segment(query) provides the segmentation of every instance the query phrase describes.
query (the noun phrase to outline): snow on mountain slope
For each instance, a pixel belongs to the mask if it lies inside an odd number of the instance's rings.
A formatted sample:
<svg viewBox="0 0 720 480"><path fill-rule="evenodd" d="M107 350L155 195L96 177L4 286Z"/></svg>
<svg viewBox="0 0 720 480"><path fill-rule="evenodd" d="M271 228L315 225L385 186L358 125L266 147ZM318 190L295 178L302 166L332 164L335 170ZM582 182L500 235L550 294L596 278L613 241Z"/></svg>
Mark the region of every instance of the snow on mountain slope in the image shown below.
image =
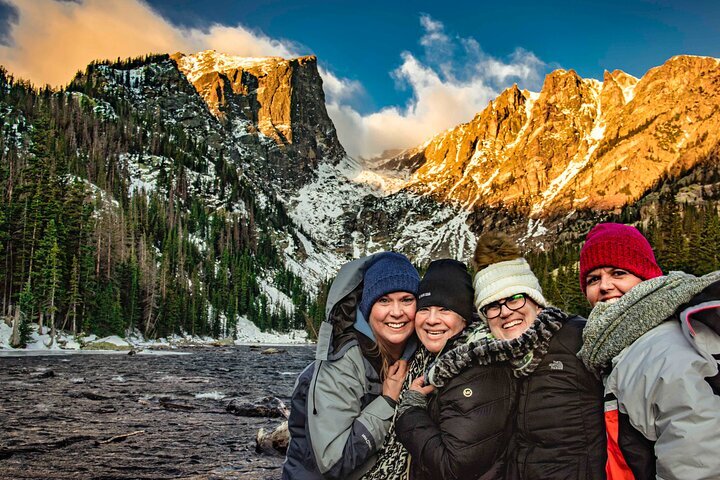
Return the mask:
<svg viewBox="0 0 720 480"><path fill-rule="evenodd" d="M476 240L467 223L469 213L454 206L439 204L428 198L403 189L405 182L402 178L385 177L381 174L363 169L362 165L347 157L336 166L325 164L319 166L316 179L301 188L288 202L291 217L314 242L322 246L325 253L321 261L314 247L304 246L312 262L319 262L329 269L339 266L350 258L355 258L385 250L401 251L420 263L447 256L460 259L467 258ZM328 252L335 252L329 257Z"/></svg>

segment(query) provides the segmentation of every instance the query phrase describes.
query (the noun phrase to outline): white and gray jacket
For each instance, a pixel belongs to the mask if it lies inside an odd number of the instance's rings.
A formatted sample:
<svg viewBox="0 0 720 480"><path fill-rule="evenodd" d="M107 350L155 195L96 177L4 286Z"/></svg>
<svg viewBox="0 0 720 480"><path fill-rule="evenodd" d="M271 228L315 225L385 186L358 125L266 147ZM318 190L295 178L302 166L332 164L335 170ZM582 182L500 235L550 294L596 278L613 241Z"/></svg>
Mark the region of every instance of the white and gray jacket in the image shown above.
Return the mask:
<svg viewBox="0 0 720 480"><path fill-rule="evenodd" d="M348 263L342 267L331 287L326 306L326 319L320 327L315 360L299 377L292 400L289 427L291 438L281 478L294 480L317 479L358 479L372 467L377 459L376 452L383 444L394 414L395 405L382 396L382 384L377 370L364 354L362 344L374 343L375 339L370 328L357 307L360 296L365 268L381 253ZM411 355L414 350L414 342L409 342L410 346L404 357Z"/></svg>
<svg viewBox="0 0 720 480"><path fill-rule="evenodd" d="M701 305L694 305L680 312L679 316L652 329L623 350L613 359L613 368L606 380L606 393L616 396L620 413L627 415L631 426L653 444L655 458L649 459L653 464L657 480L720 479L720 396L716 395L707 379L718 375L718 362L714 356L720 354L720 336L703 322L695 320L703 316L715 316L716 325L720 318L720 300Z"/></svg>

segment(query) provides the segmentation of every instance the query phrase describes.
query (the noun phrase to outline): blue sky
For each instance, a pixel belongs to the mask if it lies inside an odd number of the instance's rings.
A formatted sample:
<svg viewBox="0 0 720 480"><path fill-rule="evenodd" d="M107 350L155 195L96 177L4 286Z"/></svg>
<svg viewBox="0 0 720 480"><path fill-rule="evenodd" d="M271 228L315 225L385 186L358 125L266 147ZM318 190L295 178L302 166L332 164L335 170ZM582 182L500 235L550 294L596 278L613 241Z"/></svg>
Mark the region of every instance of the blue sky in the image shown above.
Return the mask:
<svg viewBox="0 0 720 480"><path fill-rule="evenodd" d="M330 113L345 147L354 155L370 156L385 149L415 146L429 136L468 120L503 90L515 83L530 90L539 91L545 74L556 68L575 69L581 76L602 79L603 70L620 69L638 77L678 53L720 57L720 1L700 0L552 1L475 1L351 2L331 1L129 0L114 2L102 0L0 0L0 63L12 73L40 84L63 85L92 59L133 56L151 52L194 52L210 48L234 55L251 56L316 54L319 59Z"/></svg>
<svg viewBox="0 0 720 480"><path fill-rule="evenodd" d="M575 69L581 76L602 79L603 70L621 69L637 77L676 54L720 56L720 1L662 1L658 0L594 1L462 1L458 2L426 1L403 2L271 1L214 1L212 8L207 8L204 1L150 0L150 4L164 16L177 24L200 26L213 22L231 24L238 22L263 32L271 37L297 42L305 51L315 53L324 64L340 76L359 80L369 93L370 109L404 102L410 92L397 88L390 73L400 65L402 51L408 51L422 57L423 51L417 40L424 34L419 19L423 13L444 24L447 35L475 39L486 53L504 59L519 47L531 52L548 65Z"/></svg>

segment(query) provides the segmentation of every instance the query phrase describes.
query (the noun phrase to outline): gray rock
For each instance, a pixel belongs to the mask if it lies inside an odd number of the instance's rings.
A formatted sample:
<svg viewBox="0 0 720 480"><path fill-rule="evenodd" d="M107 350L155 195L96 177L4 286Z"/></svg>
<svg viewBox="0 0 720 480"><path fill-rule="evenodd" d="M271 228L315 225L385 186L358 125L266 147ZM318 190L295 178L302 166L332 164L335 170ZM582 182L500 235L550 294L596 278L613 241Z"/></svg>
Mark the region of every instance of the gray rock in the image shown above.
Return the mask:
<svg viewBox="0 0 720 480"><path fill-rule="evenodd" d="M272 354L276 354L284 353L288 352L284 349L280 349L272 347L262 350L261 354L268 354L266 355Z"/></svg>
<svg viewBox="0 0 720 480"><path fill-rule="evenodd" d="M267 431L263 428L259 429L256 436L256 453L277 454L285 455L288 447L290 437L288 427L288 422L286 420L280 424L271 432Z"/></svg>
<svg viewBox="0 0 720 480"><path fill-rule="evenodd" d="M282 418L289 418L289 410L282 400L275 397L268 396L254 403L246 402L240 402L235 399L231 400L226 407L226 411L236 416L255 417Z"/></svg>

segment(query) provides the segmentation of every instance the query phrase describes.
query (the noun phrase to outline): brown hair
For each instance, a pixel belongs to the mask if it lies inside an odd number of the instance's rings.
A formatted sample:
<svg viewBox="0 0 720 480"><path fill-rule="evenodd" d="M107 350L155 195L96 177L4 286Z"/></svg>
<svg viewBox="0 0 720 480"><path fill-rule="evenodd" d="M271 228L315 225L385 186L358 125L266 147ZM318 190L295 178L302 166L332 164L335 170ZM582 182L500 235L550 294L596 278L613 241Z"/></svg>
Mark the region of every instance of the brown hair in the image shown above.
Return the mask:
<svg viewBox="0 0 720 480"><path fill-rule="evenodd" d="M391 364L394 363L390 354L390 350L385 340L377 337L375 343L367 350L366 354L370 357L376 358L380 360L380 380L383 381L387 377L387 373Z"/></svg>

